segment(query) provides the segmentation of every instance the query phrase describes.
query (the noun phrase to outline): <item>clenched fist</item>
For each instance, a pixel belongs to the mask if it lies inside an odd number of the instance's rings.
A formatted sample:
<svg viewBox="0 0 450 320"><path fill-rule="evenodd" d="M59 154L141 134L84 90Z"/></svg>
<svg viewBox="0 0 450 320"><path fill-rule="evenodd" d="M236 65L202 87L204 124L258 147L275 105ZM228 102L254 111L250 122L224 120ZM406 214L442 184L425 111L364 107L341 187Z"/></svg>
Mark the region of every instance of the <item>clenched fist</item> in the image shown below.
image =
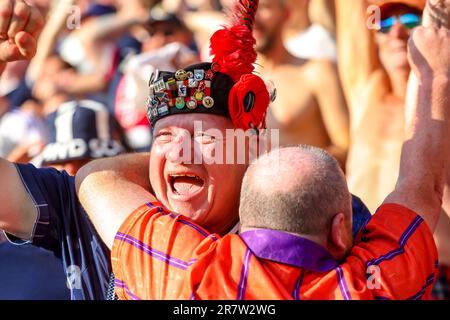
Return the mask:
<svg viewBox="0 0 450 320"><path fill-rule="evenodd" d="M37 39L44 25L44 20L38 9L31 6L22 0L0 0L0 69L8 62L19 60L31 59L35 55L37 47Z"/></svg>
<svg viewBox="0 0 450 320"><path fill-rule="evenodd" d="M409 59L412 70L418 78L443 76L450 79L450 30L446 28L424 27L418 27L413 33L408 45L409 49Z"/></svg>
<svg viewBox="0 0 450 320"><path fill-rule="evenodd" d="M450 28L450 0L427 0L426 7L424 15L424 26L433 26L438 28L443 27Z"/></svg>

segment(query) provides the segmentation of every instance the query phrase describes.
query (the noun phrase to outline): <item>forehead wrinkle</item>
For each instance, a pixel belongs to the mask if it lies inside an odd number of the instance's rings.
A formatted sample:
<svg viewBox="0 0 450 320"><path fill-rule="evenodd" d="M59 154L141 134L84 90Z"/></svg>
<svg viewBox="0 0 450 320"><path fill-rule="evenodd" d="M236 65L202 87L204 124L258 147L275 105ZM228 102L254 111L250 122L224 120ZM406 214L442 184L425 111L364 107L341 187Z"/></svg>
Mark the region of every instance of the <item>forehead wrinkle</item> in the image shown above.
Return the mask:
<svg viewBox="0 0 450 320"><path fill-rule="evenodd" d="M194 127L194 124L196 121L201 122L201 125L204 130L212 129L216 129L221 131L225 131L227 129L233 129L235 128L232 123L231 120L221 116L216 115L200 114L178 114L174 115L171 115L159 120L156 124L154 128L156 132L163 129L172 128L181 128L193 131Z"/></svg>

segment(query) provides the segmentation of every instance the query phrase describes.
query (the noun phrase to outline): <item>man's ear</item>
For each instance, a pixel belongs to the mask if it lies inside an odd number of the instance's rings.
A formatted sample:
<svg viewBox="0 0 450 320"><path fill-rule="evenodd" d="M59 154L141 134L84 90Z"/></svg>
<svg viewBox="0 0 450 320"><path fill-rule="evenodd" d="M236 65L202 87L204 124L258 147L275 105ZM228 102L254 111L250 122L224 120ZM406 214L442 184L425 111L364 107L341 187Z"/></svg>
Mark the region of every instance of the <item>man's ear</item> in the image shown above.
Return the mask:
<svg viewBox="0 0 450 320"><path fill-rule="evenodd" d="M347 237L347 229L345 215L344 213L340 213L335 216L332 220L329 239L329 245L332 252L339 260L343 258L348 250L346 241Z"/></svg>

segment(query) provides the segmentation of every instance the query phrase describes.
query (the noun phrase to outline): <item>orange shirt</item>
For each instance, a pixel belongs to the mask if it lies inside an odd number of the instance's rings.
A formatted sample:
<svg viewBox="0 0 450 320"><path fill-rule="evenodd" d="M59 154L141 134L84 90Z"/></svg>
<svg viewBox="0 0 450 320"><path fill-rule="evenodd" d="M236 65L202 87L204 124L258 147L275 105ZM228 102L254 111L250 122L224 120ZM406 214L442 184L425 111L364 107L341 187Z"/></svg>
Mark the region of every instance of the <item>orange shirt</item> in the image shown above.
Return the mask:
<svg viewBox="0 0 450 320"><path fill-rule="evenodd" d="M437 252L432 234L422 218L405 207L393 204L383 205L361 232L350 254L343 263L337 263L322 246L303 238L274 230L258 230L246 232L240 235L228 235L222 238L209 233L186 218L166 211L159 203L145 205L136 210L123 225L116 237L112 253L113 270L116 276L116 292L120 299L206 299L221 300L336 299L429 299L437 273Z"/></svg>

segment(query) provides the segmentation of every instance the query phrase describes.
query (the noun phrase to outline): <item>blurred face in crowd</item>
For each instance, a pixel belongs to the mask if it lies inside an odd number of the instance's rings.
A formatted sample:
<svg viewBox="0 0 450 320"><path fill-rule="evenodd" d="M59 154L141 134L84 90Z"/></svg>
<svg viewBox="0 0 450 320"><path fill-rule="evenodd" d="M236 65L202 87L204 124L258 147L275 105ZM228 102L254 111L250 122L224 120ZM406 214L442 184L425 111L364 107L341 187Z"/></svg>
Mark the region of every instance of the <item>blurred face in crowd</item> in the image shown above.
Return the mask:
<svg viewBox="0 0 450 320"><path fill-rule="evenodd" d="M409 71L409 65L407 57L407 43L412 30L420 24L420 22L421 12L413 8L404 5L400 5L391 8L382 14L381 30L377 31L376 39L379 49L379 53L380 59L385 69L389 72L394 72L404 70Z"/></svg>
<svg viewBox="0 0 450 320"><path fill-rule="evenodd" d="M177 42L189 46L191 43L193 38L191 33L187 30L169 22L159 22L154 24L148 28L149 37L143 44L143 52L150 52L161 48L171 43Z"/></svg>
<svg viewBox="0 0 450 320"><path fill-rule="evenodd" d="M58 81L62 81L61 80L66 72L76 72L73 70L68 68L64 61L60 58L55 56L48 58L45 62L45 66L42 70L42 72L35 83L33 87L33 95L42 102L48 101L51 98L56 94L59 93L58 86Z"/></svg>
<svg viewBox="0 0 450 320"><path fill-rule="evenodd" d="M156 196L168 210L188 216L211 232L222 233L229 231L238 221L238 215L240 188L247 165L233 164L219 164L204 160L215 154L218 145L222 145L225 151L226 136L225 129L235 129L230 119L216 115L198 114L184 114L182 115L173 115L158 121L154 129L154 141L151 153L150 164L150 180ZM189 139L192 152L190 156L191 161L179 160L186 157L181 149L182 144ZM202 132L194 132L194 121L202 123ZM216 128L216 132L221 132L222 138L219 134L215 135L205 131ZM196 159L202 159L193 164L194 154L198 154ZM197 157L200 153L202 158Z"/></svg>
<svg viewBox="0 0 450 320"><path fill-rule="evenodd" d="M289 16L289 11L285 0L261 0L259 6L255 23L254 34L257 42L256 47L257 51L261 53L265 53L269 51L278 38L282 37L282 32L285 24Z"/></svg>

